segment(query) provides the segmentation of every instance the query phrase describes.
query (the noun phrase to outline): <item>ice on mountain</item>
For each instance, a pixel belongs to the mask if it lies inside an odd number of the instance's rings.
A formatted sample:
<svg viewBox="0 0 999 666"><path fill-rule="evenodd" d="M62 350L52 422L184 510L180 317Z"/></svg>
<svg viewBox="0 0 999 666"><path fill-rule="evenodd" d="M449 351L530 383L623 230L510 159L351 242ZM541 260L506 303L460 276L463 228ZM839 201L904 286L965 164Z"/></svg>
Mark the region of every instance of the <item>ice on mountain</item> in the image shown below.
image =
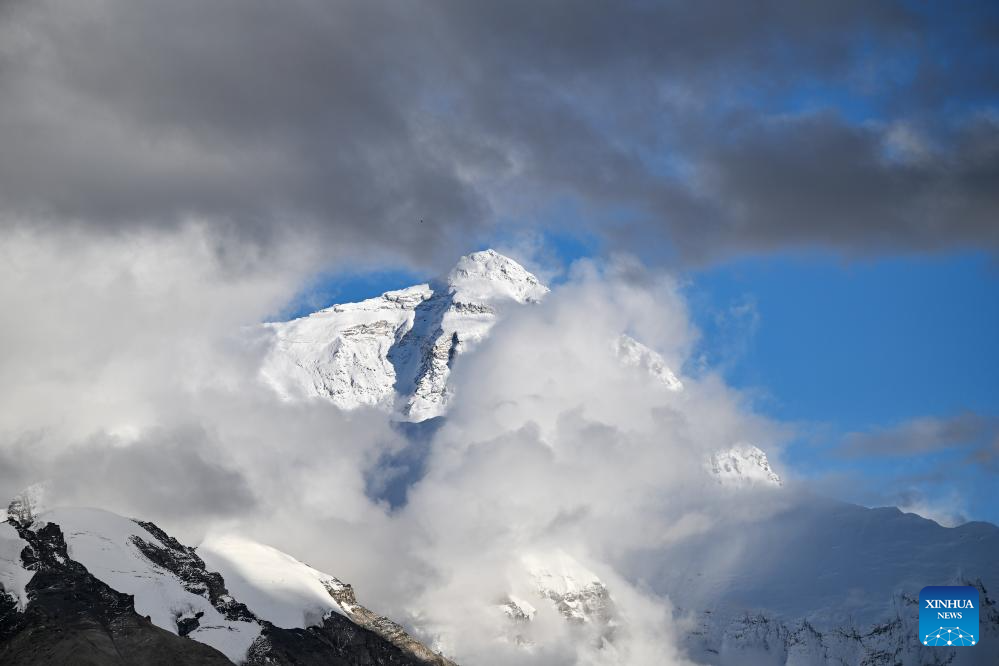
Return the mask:
<svg viewBox="0 0 999 666"><path fill-rule="evenodd" d="M5 596L13 602L18 610L23 611L27 603L26 586L35 573L24 568L21 558L21 553L28 544L19 535L16 529L7 522L0 522L0 595Z"/></svg>
<svg viewBox="0 0 999 666"><path fill-rule="evenodd" d="M489 249L463 257L443 280L391 292L358 303L338 305L289 322L264 324L273 339L261 370L261 377L285 399L325 398L344 409L375 407L392 411L408 421L422 421L444 413L450 395L447 382L455 357L467 352L486 337L503 305L536 303L549 291L537 278L514 261Z"/></svg>
<svg viewBox="0 0 999 666"><path fill-rule="evenodd" d="M781 478L771 467L766 453L754 445L742 443L728 449L715 452L709 458L709 470L722 485L736 486L755 485L769 485L779 487L783 485Z"/></svg>
<svg viewBox="0 0 999 666"><path fill-rule="evenodd" d="M284 628L305 628L319 623L328 612L345 613L345 609L331 596L330 589L343 589L344 584L334 577L317 570L276 549L236 535L218 535L209 537L196 549L208 567L221 573L231 594L247 605L256 616Z"/></svg>
<svg viewBox="0 0 999 666"><path fill-rule="evenodd" d="M667 365L662 355L626 334L621 334L614 342L614 349L622 363L628 366L640 368L659 381L668 389L672 391L683 391L682 383Z"/></svg>

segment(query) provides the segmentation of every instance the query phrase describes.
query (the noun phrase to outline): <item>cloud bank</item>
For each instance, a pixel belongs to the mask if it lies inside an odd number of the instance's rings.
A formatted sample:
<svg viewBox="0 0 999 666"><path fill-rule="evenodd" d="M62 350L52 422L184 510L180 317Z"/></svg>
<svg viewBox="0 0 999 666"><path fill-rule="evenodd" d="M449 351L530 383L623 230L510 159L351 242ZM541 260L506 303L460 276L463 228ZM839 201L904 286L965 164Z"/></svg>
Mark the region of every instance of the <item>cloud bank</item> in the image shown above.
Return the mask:
<svg viewBox="0 0 999 666"><path fill-rule="evenodd" d="M670 601L645 589L628 563L631 553L658 549L709 528L718 515L753 521L778 508L767 494L751 504L703 476L706 453L747 439L773 449L783 435L776 425L753 415L740 396L711 374L684 378L685 391L674 392L641 368L621 363L614 344L623 331L660 351L674 368L682 368L696 338L676 283L629 261L579 265L543 304L511 310L480 349L455 364L453 411L431 441L424 476L408 489L408 503L394 510L370 491L381 462L411 445L379 410L340 411L328 402L284 403L258 380L261 354L252 325L294 286L259 270L230 272L201 229L192 228L177 236L150 231L121 238L80 238L69 246L63 233L8 234L4 260L9 279L0 290L0 309L21 314L3 333L7 350L0 373L5 408L0 423L0 491L10 497L29 484L48 480L51 503L98 506L152 520L190 544L209 532L236 532L258 538L355 584L368 605L399 619L468 663L607 664L684 663ZM611 592L614 622L568 623L547 600L536 598L537 565L564 560L598 575ZM538 615L529 626L512 625L499 607L512 596L533 600Z"/></svg>
<svg viewBox="0 0 999 666"><path fill-rule="evenodd" d="M178 229L193 218L206 221L228 246L250 245L263 252L305 234L329 256L350 253L360 262L387 259L440 268L499 229L557 223L567 231L591 234L609 247L642 252L651 260L701 261L736 253L797 246L833 247L848 253L997 246L995 218L999 180L999 123L995 106L996 8L982 2L955 11L900 2L775 2L706 7L668 3L509 2L499 6L440 1L416 6L363 2L170 2L5 2L0 11L0 225L73 225L95 234L139 228Z"/></svg>

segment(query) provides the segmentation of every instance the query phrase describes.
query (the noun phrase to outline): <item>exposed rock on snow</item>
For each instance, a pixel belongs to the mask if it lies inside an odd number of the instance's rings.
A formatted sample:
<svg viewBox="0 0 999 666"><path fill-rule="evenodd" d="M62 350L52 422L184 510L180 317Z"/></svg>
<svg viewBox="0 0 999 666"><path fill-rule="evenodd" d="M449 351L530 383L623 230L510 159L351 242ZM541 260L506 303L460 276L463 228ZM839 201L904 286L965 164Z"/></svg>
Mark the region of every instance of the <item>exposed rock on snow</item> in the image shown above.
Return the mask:
<svg viewBox="0 0 999 666"><path fill-rule="evenodd" d="M246 603L257 617L277 627L294 630L318 627L326 628L348 621L371 632L417 662L439 666L455 666L451 661L432 651L405 631L400 625L367 609L356 600L352 586L330 575L317 570L274 548L238 536L229 535L210 537L197 549L211 569L219 571L230 586L233 595Z"/></svg>
<svg viewBox="0 0 999 666"><path fill-rule="evenodd" d="M994 663L995 653L957 648L926 647L918 641L919 621L918 597L901 592L891 599L892 615L884 621L862 626L851 625L821 630L807 620L787 621L762 612L747 612L731 620L722 621L708 612L698 618L698 629L687 635L686 646L692 657L703 663L727 666L762 663L778 666L840 666L844 664L872 665L877 664L924 666L983 666ZM999 609L980 581L953 580L950 584L978 586L983 602L980 611L980 640L990 647L999 642Z"/></svg>
<svg viewBox="0 0 999 666"><path fill-rule="evenodd" d="M248 610L229 596L221 576L207 572L204 563L193 551L184 547L150 523L142 524L109 512L93 509L62 508L44 513L44 519L60 526L64 533L70 557L87 568L90 573L117 591L133 595L136 612L151 619L154 625L213 647L234 661L242 660L250 646L260 633L260 626Z"/></svg>
<svg viewBox="0 0 999 666"><path fill-rule="evenodd" d="M0 664L10 663L179 664L243 663L276 665L345 663L454 666L452 662L425 647L396 624L358 605L351 587L272 548L243 539L215 539L209 561L221 560L223 572L234 571L235 587L251 601L251 608L231 594L223 574L208 566L195 549L185 546L151 523L134 521L102 510L62 508L39 513L31 498L20 497L10 505L8 521L0 525Z"/></svg>
<svg viewBox="0 0 999 666"><path fill-rule="evenodd" d="M6 525L13 528L27 545L20 554L21 564L34 574L25 586L27 602L22 609L0 604L0 664L31 666L35 664L126 664L177 665L232 664L223 654L207 645L182 638L157 626L136 612L131 596L112 589L71 557L62 530L52 521L35 519L27 523L14 516L26 516L23 502L19 502L10 512Z"/></svg>
<svg viewBox="0 0 999 666"><path fill-rule="evenodd" d="M709 469L719 482L725 485L743 486L752 485L769 485L778 487L782 486L782 481L778 474L772 470L766 453L757 447L749 444L739 444L729 449L720 451L711 455L709 462Z"/></svg>
<svg viewBox="0 0 999 666"><path fill-rule="evenodd" d="M531 555L523 558L523 562L534 582L536 592L539 597L550 601L565 618L572 622L598 622L604 624L611 622L614 613L611 599L606 586L596 575L562 550L543 556Z"/></svg>

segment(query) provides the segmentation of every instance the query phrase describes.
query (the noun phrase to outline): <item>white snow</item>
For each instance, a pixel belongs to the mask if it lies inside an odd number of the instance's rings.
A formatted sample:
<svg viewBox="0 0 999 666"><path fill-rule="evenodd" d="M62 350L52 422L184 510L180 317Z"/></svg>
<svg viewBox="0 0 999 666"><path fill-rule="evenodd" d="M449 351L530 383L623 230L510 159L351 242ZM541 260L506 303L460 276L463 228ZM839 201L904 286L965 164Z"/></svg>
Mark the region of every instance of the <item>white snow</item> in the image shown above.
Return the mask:
<svg viewBox="0 0 999 666"><path fill-rule="evenodd" d="M472 254L461 258L446 278L457 303L485 303L490 301L508 299L519 303L538 302L550 291L535 276L527 271L517 262L490 249Z"/></svg>
<svg viewBox="0 0 999 666"><path fill-rule="evenodd" d="M27 603L26 586L35 573L27 570L22 565L20 554L27 544L18 534L16 529L7 522L0 522L0 594L6 594L16 601L19 610L23 610Z"/></svg>
<svg viewBox="0 0 999 666"><path fill-rule="evenodd" d="M221 573L231 594L249 607L254 614L282 628L303 628L320 623L323 617L331 611L344 614L345 610L330 595L329 589L342 589L344 584L334 577L319 571L272 547L235 535L209 536L196 550L208 567Z"/></svg>
<svg viewBox="0 0 999 666"><path fill-rule="evenodd" d="M468 352L487 335L497 318L497 309L507 304L536 303L549 291L537 278L514 261L489 249L463 257L440 283L418 285L353 304L337 305L293 321L264 324L264 331L271 335L270 346L261 368L261 378L287 400L323 398L346 410L365 406L397 411L401 417L417 422L444 413L449 396L447 382L453 357Z"/></svg>
<svg viewBox="0 0 999 666"><path fill-rule="evenodd" d="M532 577L539 592L546 594L551 593L559 595L577 594L594 585L604 585L597 575L585 567L577 560L562 550L556 550L543 555L531 554L523 556L521 561Z"/></svg>
<svg viewBox="0 0 999 666"><path fill-rule="evenodd" d="M768 485L778 487L782 486L782 481L778 474L771 468L768 458L765 452L753 445L745 443L739 443L729 449L718 451L711 455L709 462L710 471L721 484L732 486Z"/></svg>
<svg viewBox="0 0 999 666"><path fill-rule="evenodd" d="M213 607L209 599L187 591L177 577L150 562L130 540L134 535L155 545L159 542L152 534L130 519L103 510L78 508L58 508L44 513L41 517L60 526L65 536L70 557L83 565L95 576L117 591L133 595L135 608L139 614L148 616L155 625L177 634L177 618L193 616L197 612L205 613L200 619L200 626L187 636L211 646L237 662L243 660L250 645L259 636L260 626L255 622L229 621Z"/></svg>
<svg viewBox="0 0 999 666"><path fill-rule="evenodd" d="M683 390L683 384L667 365L662 355L636 340L630 336L622 334L615 340L614 347L619 359L626 365L640 368L659 381L669 390L677 392Z"/></svg>
<svg viewBox="0 0 999 666"><path fill-rule="evenodd" d="M290 400L306 397L322 397L345 409L367 406L391 407L394 397L395 371L387 356L392 345L412 327L416 308L432 294L430 287L424 284L397 291L387 292L381 296L354 304L338 305L289 322L265 324L265 328L273 334L272 346L261 368L261 377L284 398Z"/></svg>
<svg viewBox="0 0 999 666"><path fill-rule="evenodd" d="M508 616L515 619L519 617L529 619L533 619L537 612L536 607L521 597L511 594L509 594L507 603L501 606L502 610Z"/></svg>

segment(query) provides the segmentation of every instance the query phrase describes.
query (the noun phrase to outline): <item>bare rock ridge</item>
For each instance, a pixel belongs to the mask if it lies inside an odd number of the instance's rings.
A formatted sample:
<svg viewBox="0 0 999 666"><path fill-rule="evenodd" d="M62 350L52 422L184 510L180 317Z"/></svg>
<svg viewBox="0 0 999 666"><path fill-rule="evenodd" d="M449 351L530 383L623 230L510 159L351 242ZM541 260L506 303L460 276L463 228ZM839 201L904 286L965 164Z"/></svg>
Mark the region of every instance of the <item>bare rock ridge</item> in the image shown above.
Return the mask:
<svg viewBox="0 0 999 666"><path fill-rule="evenodd" d="M210 569L195 549L185 546L150 522L135 521L95 509L57 509L46 511L34 506L30 496L23 495L10 504L6 521L0 523L0 664L257 664L455 666L451 661L427 648L399 625L359 605L350 586L280 553L280 567L265 566L259 574L279 584L258 589L249 607L229 591L224 574ZM243 550L229 553L232 570L247 571L260 564L252 548L273 549L241 539ZM313 581L326 598L310 603L282 585Z"/></svg>

